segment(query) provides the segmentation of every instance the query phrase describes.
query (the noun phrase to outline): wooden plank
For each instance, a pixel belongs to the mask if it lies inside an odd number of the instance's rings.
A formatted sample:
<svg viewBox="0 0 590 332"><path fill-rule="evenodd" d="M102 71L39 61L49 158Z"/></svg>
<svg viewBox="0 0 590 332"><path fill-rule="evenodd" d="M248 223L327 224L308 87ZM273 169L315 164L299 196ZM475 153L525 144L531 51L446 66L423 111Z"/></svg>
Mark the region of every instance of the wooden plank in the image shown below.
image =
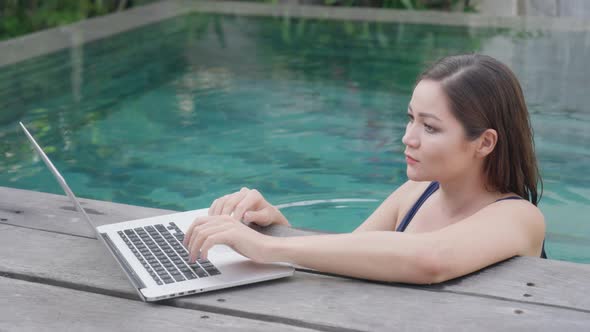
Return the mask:
<svg viewBox="0 0 590 332"><path fill-rule="evenodd" d="M0 223L56 232L67 234L90 237L95 236L80 213L74 209L73 205L67 196L4 187L0 187ZM96 226L101 225L179 212L177 211L151 208L80 198L80 202ZM273 231L286 236L309 235L317 233L303 230L289 229L281 232L282 227L279 227ZM253 227L261 232L263 227Z"/></svg>
<svg viewBox="0 0 590 332"><path fill-rule="evenodd" d="M356 280L298 272L293 277L186 297L167 302L171 305L194 310L201 310L321 330L354 330L389 331L393 327L401 329L460 329L495 330L499 329L542 330L565 328L569 331L582 330L590 325L590 311L583 308L567 308L550 305L499 299L482 296L466 295L401 285L386 285ZM98 241L86 238L34 230L5 225L0 226L0 273L12 277L93 292L134 299L137 297L122 272Z"/></svg>
<svg viewBox="0 0 590 332"><path fill-rule="evenodd" d="M47 230L81 236L94 237L95 235L79 212L74 209L73 205L67 196L16 189L4 187L0 187L0 223L16 225L43 230ZM80 202L89 216L96 225L100 225L172 213L176 211L149 208L80 198Z"/></svg>
<svg viewBox="0 0 590 332"><path fill-rule="evenodd" d="M313 330L276 323L242 318L194 310L186 310L167 306L146 304L135 301L47 285L0 277L0 326L0 330L45 331L112 331L121 329L143 331L168 331L172 330L197 331L231 330L236 331L313 331Z"/></svg>
<svg viewBox="0 0 590 332"><path fill-rule="evenodd" d="M558 306L580 308L590 312L590 288L587 283L590 278L590 265L553 260L545 260L534 257L517 257L480 271L466 277L431 286L429 288L453 293L485 295L509 299L538 303L546 303Z"/></svg>
<svg viewBox="0 0 590 332"><path fill-rule="evenodd" d="M578 308L590 310L590 298L586 297L586 281L590 275L590 265L580 264L526 257L518 257L468 276L437 285L420 288L446 292L495 297L535 303L547 303L552 305ZM85 222L67 222L79 217L79 213L72 211L70 201L64 196L0 187L0 218L5 215L9 223L37 229L42 229L76 235L89 234ZM97 224L101 224L170 213L175 211L146 208L136 206L82 199L84 205L92 212L91 216ZM279 226L264 227L253 227L263 233L275 236L292 236L314 234L310 232Z"/></svg>

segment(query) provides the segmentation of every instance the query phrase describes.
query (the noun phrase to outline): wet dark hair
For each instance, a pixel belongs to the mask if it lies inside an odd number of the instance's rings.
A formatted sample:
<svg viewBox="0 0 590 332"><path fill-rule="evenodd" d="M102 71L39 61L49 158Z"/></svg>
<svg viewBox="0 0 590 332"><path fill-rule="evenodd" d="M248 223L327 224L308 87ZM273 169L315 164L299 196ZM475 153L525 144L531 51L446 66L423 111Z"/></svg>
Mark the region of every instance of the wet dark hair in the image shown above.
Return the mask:
<svg viewBox="0 0 590 332"><path fill-rule="evenodd" d="M462 125L469 140L475 140L487 129L491 128L497 131L498 137L497 143L493 151L485 160L484 169L489 184L502 193L513 192L535 205L539 202L542 192L542 184L534 149L533 133L522 89L514 73L504 64L489 56L477 54L467 54L446 57L435 63L418 77L418 82L422 80L431 80L439 82L448 99L450 110ZM538 182L541 187L541 193L536 192Z"/></svg>

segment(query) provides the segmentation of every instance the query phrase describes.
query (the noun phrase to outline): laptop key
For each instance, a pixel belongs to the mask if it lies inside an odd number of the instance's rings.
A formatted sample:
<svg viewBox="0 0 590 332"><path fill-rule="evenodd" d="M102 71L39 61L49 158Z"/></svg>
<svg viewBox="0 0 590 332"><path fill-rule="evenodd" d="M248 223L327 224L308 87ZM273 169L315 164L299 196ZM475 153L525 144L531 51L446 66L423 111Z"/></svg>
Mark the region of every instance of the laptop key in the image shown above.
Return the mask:
<svg viewBox="0 0 590 332"><path fill-rule="evenodd" d="M193 267L191 266L193 270L197 275L200 278L208 277L209 275L201 268L197 266L198 267Z"/></svg>
<svg viewBox="0 0 590 332"><path fill-rule="evenodd" d="M212 276L215 275L218 275L222 273L218 270L214 268L206 271Z"/></svg>
<svg viewBox="0 0 590 332"><path fill-rule="evenodd" d="M180 274L176 275L173 275L174 280L178 281L182 281L187 280Z"/></svg>
<svg viewBox="0 0 590 332"><path fill-rule="evenodd" d="M192 269L187 266L181 266L183 267L179 267L179 270L184 273L192 273Z"/></svg>

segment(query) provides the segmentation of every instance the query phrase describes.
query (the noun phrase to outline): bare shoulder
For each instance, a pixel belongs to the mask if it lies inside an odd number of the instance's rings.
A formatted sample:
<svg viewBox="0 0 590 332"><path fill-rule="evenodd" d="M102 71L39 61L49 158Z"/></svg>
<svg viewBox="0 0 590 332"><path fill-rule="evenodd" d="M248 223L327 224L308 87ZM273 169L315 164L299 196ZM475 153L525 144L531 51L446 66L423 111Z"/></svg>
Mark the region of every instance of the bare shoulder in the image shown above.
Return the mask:
<svg viewBox="0 0 590 332"><path fill-rule="evenodd" d="M428 183L417 182L411 181L407 181L390 194L372 214L358 227L353 232L372 231L388 231L396 229L400 214L407 209L408 202L415 201L423 190L428 186Z"/></svg>
<svg viewBox="0 0 590 332"><path fill-rule="evenodd" d="M408 180L394 191L390 195L385 201L395 202L395 203L400 214L404 214L426 189L431 182L419 182Z"/></svg>
<svg viewBox="0 0 590 332"><path fill-rule="evenodd" d="M540 209L528 201L522 200L501 200L488 205L469 217L452 225L445 227L442 232L452 236L451 242L456 241L458 237L467 234L473 242L482 244L488 241L496 242L490 244L490 250L499 249L498 253L504 252L506 258L516 255L525 256L534 256L539 257L545 235L545 224L544 217ZM499 247L498 243L505 243Z"/></svg>
<svg viewBox="0 0 590 332"><path fill-rule="evenodd" d="M422 193L430 184L432 182L428 181L419 181L407 180L403 185L398 188L398 190L404 191L408 194L414 192L418 192Z"/></svg>
<svg viewBox="0 0 590 332"><path fill-rule="evenodd" d="M485 208L480 211L485 217L489 217L498 220L504 220L503 224L507 227L511 227L522 231L524 236L529 239L530 246L527 248L523 248L521 255L525 255L538 256L539 246L538 244L544 241L546 228L544 215L538 207L526 200L521 199L519 200L502 200L494 203Z"/></svg>
<svg viewBox="0 0 590 332"><path fill-rule="evenodd" d="M544 216L539 208L528 201L523 199L515 199L511 200L505 200L497 201L482 210L490 210L486 213L491 213L495 214L498 213L504 215L512 215L512 219L517 220L532 227L537 227L544 226Z"/></svg>
<svg viewBox="0 0 590 332"><path fill-rule="evenodd" d="M396 229L399 223L399 222L407 213L420 196L427 188L431 182L429 181L423 181L419 182L410 180L408 180L393 193L392 194L392 198L395 194L395 199L398 203L398 214L395 226Z"/></svg>
<svg viewBox="0 0 590 332"><path fill-rule="evenodd" d="M405 198L404 206L401 208L409 210L409 209L428 187L432 183L429 181L420 181L420 182L409 180L400 188L401 190L403 186L403 194Z"/></svg>

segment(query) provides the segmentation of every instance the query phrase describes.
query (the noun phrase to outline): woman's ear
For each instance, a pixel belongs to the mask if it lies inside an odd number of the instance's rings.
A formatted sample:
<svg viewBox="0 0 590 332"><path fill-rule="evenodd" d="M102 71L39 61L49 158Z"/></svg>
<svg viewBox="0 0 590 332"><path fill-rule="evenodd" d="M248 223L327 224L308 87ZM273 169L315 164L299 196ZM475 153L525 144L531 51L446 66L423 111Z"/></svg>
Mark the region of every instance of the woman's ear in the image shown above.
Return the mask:
<svg viewBox="0 0 590 332"><path fill-rule="evenodd" d="M478 140L478 146L477 144L476 154L481 157L485 157L491 153L494 149L497 142L498 136L496 130L492 129L486 129L480 136Z"/></svg>

